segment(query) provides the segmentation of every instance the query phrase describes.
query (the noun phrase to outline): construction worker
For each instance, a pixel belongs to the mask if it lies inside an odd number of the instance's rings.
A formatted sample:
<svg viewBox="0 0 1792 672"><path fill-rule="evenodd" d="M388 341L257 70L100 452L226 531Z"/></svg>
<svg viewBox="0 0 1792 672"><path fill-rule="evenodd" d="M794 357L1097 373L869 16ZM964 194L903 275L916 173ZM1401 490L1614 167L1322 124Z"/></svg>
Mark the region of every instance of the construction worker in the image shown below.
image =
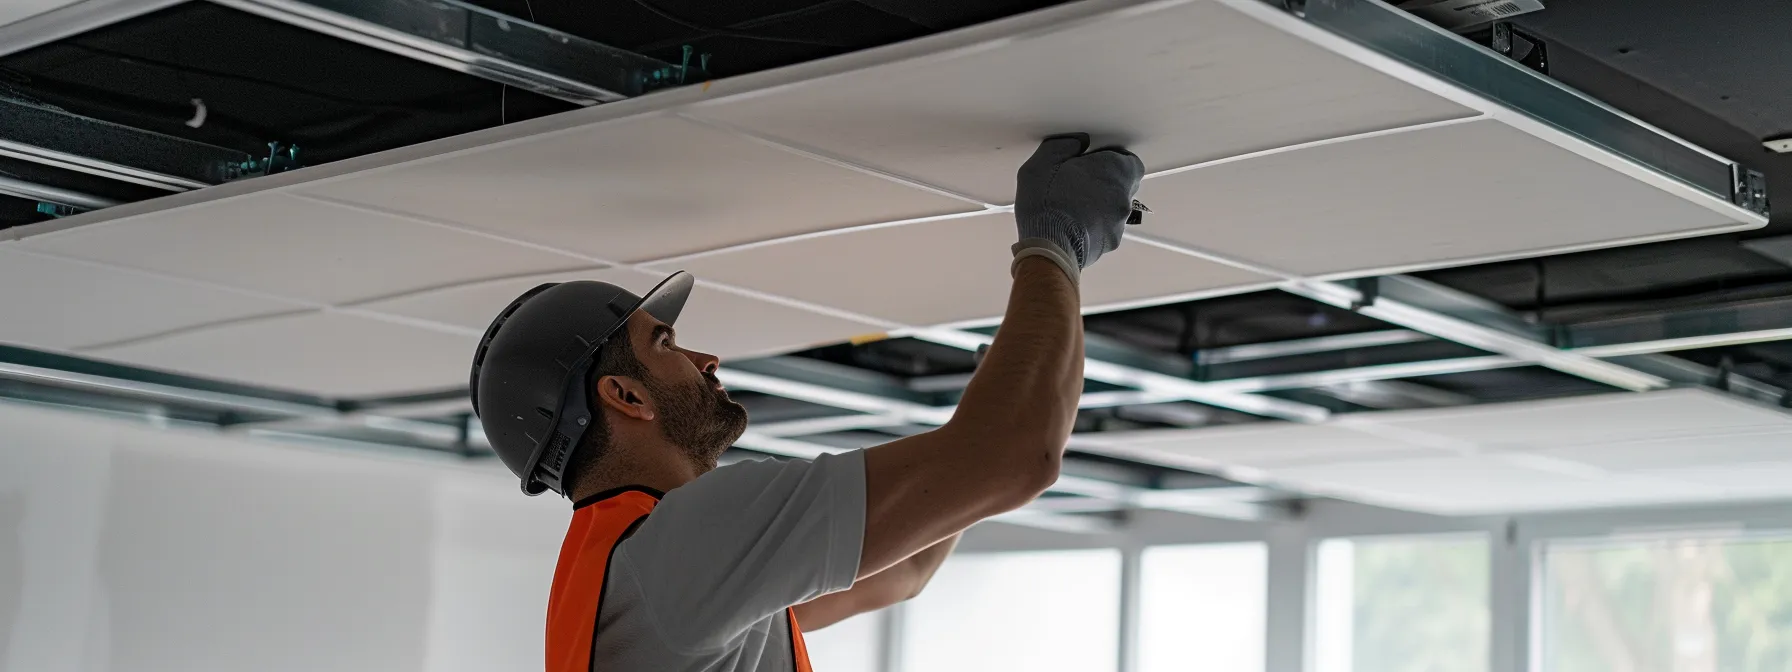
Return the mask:
<svg viewBox="0 0 1792 672"><path fill-rule="evenodd" d="M640 298L615 285L584 281L542 285L522 295L495 319L481 341L472 369L473 403L496 453L532 496L549 489L577 502L553 581L547 620L546 670L809 672L801 629L814 629L915 596L950 552L962 531L980 520L1024 506L1055 481L1082 391L1083 340L1078 288L1081 271L1119 244L1144 170L1139 158L1121 149L1090 150L1086 134L1048 137L1019 171L1015 211L1019 242L1012 247L1012 290L1002 325L949 422L935 430L871 448L803 461L751 460L717 468L717 459L747 427L746 410L728 397L715 375L718 358L679 347L673 327L694 280L680 271Z"/></svg>

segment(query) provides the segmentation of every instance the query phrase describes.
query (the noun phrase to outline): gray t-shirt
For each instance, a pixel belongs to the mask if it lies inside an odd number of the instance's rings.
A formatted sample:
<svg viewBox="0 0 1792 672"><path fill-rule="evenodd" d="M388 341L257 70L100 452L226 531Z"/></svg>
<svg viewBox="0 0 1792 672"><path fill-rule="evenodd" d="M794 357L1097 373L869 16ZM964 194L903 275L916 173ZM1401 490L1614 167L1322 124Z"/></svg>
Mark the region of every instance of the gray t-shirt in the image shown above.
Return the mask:
<svg viewBox="0 0 1792 672"><path fill-rule="evenodd" d="M607 671L789 672L794 669L785 608L852 586L858 569L865 522L865 472L862 452L856 451L804 461L752 460L720 467L668 493L638 529L618 546L610 562L594 648L593 669Z"/></svg>

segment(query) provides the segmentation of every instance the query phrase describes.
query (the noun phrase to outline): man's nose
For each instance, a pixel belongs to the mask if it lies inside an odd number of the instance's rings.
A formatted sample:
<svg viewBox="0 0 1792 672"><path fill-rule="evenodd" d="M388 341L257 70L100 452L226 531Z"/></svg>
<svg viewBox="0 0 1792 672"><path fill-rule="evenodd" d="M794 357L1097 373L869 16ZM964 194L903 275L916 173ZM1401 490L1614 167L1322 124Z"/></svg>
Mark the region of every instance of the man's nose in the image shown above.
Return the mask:
<svg viewBox="0 0 1792 672"><path fill-rule="evenodd" d="M701 352L687 350L685 354L699 370L708 373L713 374L719 367L720 360L717 356Z"/></svg>

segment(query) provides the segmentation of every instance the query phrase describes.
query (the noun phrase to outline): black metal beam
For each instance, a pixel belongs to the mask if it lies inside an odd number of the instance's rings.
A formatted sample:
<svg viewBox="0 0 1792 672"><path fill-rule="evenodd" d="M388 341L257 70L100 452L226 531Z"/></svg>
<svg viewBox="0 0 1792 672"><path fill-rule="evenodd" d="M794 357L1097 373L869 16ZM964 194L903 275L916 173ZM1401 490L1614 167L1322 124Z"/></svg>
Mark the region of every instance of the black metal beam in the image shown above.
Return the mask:
<svg viewBox="0 0 1792 672"><path fill-rule="evenodd" d="M0 97L0 155L115 180L176 192L217 184L263 170L258 158L245 153L86 117L48 106Z"/></svg>
<svg viewBox="0 0 1792 672"><path fill-rule="evenodd" d="M454 0L214 0L217 4L497 82L582 105L617 101L669 86L703 80L702 62L671 64Z"/></svg>
<svg viewBox="0 0 1792 672"><path fill-rule="evenodd" d="M1740 301L1711 306L1581 322L1560 327L1557 341L1561 346L1604 354L1618 354L1634 348L1631 344L1650 343L1686 346L1680 349L1711 347L1792 338L1792 295Z"/></svg>

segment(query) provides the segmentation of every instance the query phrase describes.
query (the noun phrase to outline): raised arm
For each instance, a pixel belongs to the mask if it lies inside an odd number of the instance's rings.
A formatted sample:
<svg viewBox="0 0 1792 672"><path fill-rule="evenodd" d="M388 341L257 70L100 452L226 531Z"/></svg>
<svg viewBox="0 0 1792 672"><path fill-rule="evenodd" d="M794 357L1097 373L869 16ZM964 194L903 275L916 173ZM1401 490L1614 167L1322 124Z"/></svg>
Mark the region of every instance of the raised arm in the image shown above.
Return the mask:
<svg viewBox="0 0 1792 672"><path fill-rule="evenodd" d="M866 450L866 521L858 577L869 577L988 517L1021 507L1035 498L1056 480L1082 388L1083 343L1078 286L1080 271L1119 244L1144 169L1138 158L1120 149L1088 151L1088 137L1079 135L1048 138L1019 172L1015 213L1020 241L1014 246L1013 285L1002 325L949 422L938 429Z"/></svg>

